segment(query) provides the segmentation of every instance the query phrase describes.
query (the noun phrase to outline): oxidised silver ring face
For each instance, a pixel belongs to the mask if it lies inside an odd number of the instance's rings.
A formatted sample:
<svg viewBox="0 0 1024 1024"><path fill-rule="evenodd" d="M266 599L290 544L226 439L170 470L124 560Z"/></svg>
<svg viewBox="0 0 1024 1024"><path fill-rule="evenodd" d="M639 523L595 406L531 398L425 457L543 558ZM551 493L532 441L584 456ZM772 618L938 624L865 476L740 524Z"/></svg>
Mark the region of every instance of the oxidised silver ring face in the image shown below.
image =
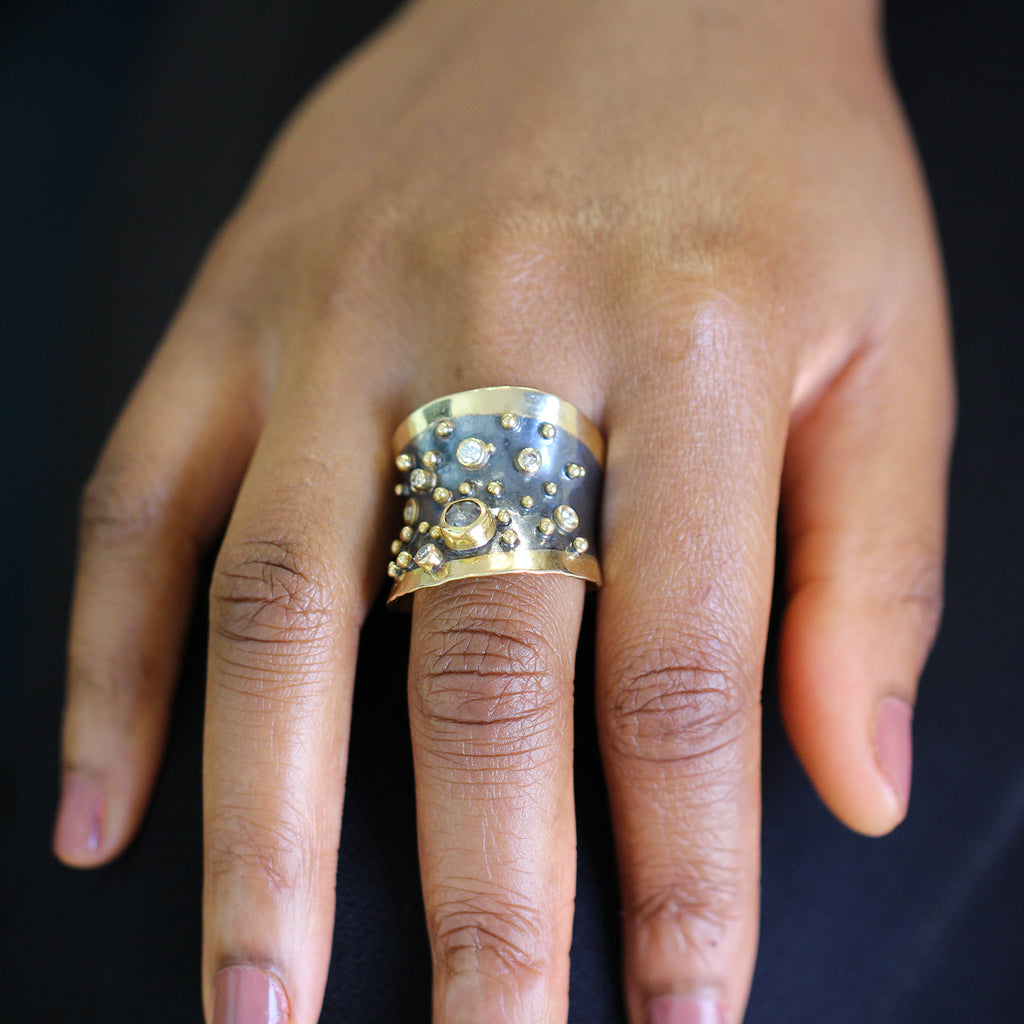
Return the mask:
<svg viewBox="0 0 1024 1024"><path fill-rule="evenodd" d="M394 581L388 603L420 589L455 579L507 573L564 573L599 587L601 576L596 550L604 445L597 427L571 403L535 389L503 385L446 395L418 409L401 424L393 439L395 462L403 480L394 489L404 500L402 530L393 544L388 574Z"/></svg>

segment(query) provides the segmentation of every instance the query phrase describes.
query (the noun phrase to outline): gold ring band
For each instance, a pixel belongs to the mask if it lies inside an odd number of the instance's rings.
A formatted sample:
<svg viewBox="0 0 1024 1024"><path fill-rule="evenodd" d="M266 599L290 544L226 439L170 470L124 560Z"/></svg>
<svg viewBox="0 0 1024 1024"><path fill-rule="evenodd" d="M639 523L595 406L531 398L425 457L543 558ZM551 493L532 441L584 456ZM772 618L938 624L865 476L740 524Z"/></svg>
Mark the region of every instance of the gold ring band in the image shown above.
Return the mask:
<svg viewBox="0 0 1024 1024"><path fill-rule="evenodd" d="M509 573L560 573L579 578L596 587L602 583L596 550L597 518L605 444L595 424L572 403L532 388L506 386L475 389L438 398L412 413L396 430L393 440L395 463L403 478L394 490L405 499L401 532L392 545L390 604L419 590L457 579Z"/></svg>

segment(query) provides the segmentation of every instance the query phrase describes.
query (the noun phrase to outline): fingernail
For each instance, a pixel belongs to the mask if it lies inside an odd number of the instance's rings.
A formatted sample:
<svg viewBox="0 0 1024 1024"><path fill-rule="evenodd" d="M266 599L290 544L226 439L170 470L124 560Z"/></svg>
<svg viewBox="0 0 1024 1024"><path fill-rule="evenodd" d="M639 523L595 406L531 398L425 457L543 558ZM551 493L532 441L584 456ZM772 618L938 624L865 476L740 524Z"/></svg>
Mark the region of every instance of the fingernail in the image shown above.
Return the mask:
<svg viewBox="0 0 1024 1024"><path fill-rule="evenodd" d="M712 998L698 998L686 996L660 996L649 1001L647 1007L646 1024L725 1024L725 1016L720 1003Z"/></svg>
<svg viewBox="0 0 1024 1024"><path fill-rule="evenodd" d="M878 705L875 728L875 741L876 757L879 765L903 807L907 806L910 793L912 769L912 707L904 700L894 697L886 697Z"/></svg>
<svg viewBox="0 0 1024 1024"><path fill-rule="evenodd" d="M213 1024L287 1024L289 1017L288 1001L281 985L272 975L255 967L244 965L237 965L221 969L215 978Z"/></svg>
<svg viewBox="0 0 1024 1024"><path fill-rule="evenodd" d="M102 793L96 783L77 772L68 772L63 776L61 797L54 834L54 850L61 858L72 861L85 857L90 858L99 849L105 812L105 804Z"/></svg>

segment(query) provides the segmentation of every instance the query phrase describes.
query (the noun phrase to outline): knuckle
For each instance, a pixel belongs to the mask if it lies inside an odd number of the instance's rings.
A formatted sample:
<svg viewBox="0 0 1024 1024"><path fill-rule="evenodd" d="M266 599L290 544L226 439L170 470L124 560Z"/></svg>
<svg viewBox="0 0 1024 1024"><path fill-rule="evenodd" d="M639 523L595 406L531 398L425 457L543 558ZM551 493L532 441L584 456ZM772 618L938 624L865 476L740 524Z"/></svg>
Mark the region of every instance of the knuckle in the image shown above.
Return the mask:
<svg viewBox="0 0 1024 1024"><path fill-rule="evenodd" d="M286 896L301 889L313 869L311 847L308 841L308 830L301 822L276 819L269 822L257 813L231 808L220 813L208 824L205 839L205 854L208 877L215 883L228 876L240 879L247 884L264 889L274 896Z"/></svg>
<svg viewBox="0 0 1024 1024"><path fill-rule="evenodd" d="M556 311L578 304L583 275L585 245L567 214L548 203L513 197L494 205L476 205L456 220L428 226L420 241L423 262L431 274L457 280L467 328L474 335L486 360L508 359L507 346L525 340L525 324L532 324L534 333L553 320ZM460 362L466 362L465 345L458 353Z"/></svg>
<svg viewBox="0 0 1024 1024"><path fill-rule="evenodd" d="M436 895L427 913L435 966L438 972L449 978L462 974L520 975L527 974L542 975L550 960L545 923L542 915L521 897L511 892L492 893L447 886Z"/></svg>
<svg viewBox="0 0 1024 1024"><path fill-rule="evenodd" d="M748 726L756 701L749 669L743 666L739 657L714 638L694 634L683 642L678 639L658 645L645 645L622 662L607 698L606 723L612 749L625 759L657 763L689 763L702 770L714 758L727 757Z"/></svg>
<svg viewBox="0 0 1024 1024"><path fill-rule="evenodd" d="M467 271L468 299L473 320L483 335L500 337L507 334L515 316L544 316L539 300L548 302L565 290L577 261L577 247L565 232L531 218L522 223L516 220L502 221L488 226L477 261Z"/></svg>
<svg viewBox="0 0 1024 1024"><path fill-rule="evenodd" d="M218 636L232 643L259 647L283 645L315 646L323 641L331 623L330 611L332 586L331 572L318 551L308 542L277 535L271 538L240 541L222 554L210 589L211 627Z"/></svg>
<svg viewBox="0 0 1024 1024"><path fill-rule="evenodd" d="M740 289L727 281L719 281L715 287L708 286L703 290L687 296L688 304L683 320L687 328L686 333L696 347L707 353L715 353L722 340L741 339L746 340L755 333L755 326L748 308L748 299L740 293Z"/></svg>
<svg viewBox="0 0 1024 1024"><path fill-rule="evenodd" d="M448 251L445 255L473 277L478 276L481 281L490 279L525 288L530 281L565 267L572 250L578 249L578 242L573 242L574 232L565 213L549 203L532 198L505 196L500 203L475 204L457 221L443 229Z"/></svg>
<svg viewBox="0 0 1024 1024"><path fill-rule="evenodd" d="M68 701L80 716L87 715L89 731L107 730L119 735L136 735L152 727L163 715L166 704L164 696L157 688L135 681L147 679L147 673L136 664L127 664L90 644L72 638L69 652Z"/></svg>
<svg viewBox="0 0 1024 1024"><path fill-rule="evenodd" d="M119 548L150 535L158 528L164 519L169 497L158 489L146 486L135 468L126 464L114 465L104 460L90 478L82 492L79 505L79 528L83 547Z"/></svg>
<svg viewBox="0 0 1024 1024"><path fill-rule="evenodd" d="M418 709L435 731L510 731L517 734L542 728L557 700L556 657L547 640L525 621L497 615L459 612L457 622L432 622L424 636L419 656L420 669L415 690Z"/></svg>
<svg viewBox="0 0 1024 1024"><path fill-rule="evenodd" d="M907 617L923 648L929 649L938 631L944 606L943 555L930 546L918 543L907 546L880 581L879 586L886 603L895 603Z"/></svg>
<svg viewBox="0 0 1024 1024"><path fill-rule="evenodd" d="M746 374L763 380L767 361L779 355L768 351L763 340L765 333L752 314L752 299L727 280L707 281L701 288L689 287L682 293L668 293L659 301L656 297L650 305L660 328L653 333L653 356L660 371L675 372L726 381L736 378L736 383L747 384Z"/></svg>
<svg viewBox="0 0 1024 1024"><path fill-rule="evenodd" d="M737 918L743 890L734 877L734 872L718 866L708 869L705 864L700 872L693 870L687 875L659 885L624 907L624 917L635 929L650 934L674 933L680 937L683 948L695 949L707 943L709 934L724 934Z"/></svg>

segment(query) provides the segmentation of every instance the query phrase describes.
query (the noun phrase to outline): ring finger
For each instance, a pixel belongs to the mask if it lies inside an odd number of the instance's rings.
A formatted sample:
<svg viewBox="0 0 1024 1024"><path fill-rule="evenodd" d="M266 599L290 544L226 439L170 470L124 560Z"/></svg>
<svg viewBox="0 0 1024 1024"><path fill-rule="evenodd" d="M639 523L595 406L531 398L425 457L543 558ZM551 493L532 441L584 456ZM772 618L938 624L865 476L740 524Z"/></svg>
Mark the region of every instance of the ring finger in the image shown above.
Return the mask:
<svg viewBox="0 0 1024 1024"><path fill-rule="evenodd" d="M515 576L458 581L416 596L411 652L410 709L416 776L421 873L434 968L434 1024L497 1019L563 1023L567 1016L568 964L575 882L575 838L572 776L572 690L574 655L583 601L583 583L563 576Z"/></svg>
<svg viewBox="0 0 1024 1024"><path fill-rule="evenodd" d="M422 881L434 963L434 1019L437 1024L484 1020L565 1021L575 876L575 837L572 774L572 685L584 587L596 564L585 540L592 529L588 500L599 487L597 439L575 421L563 402L509 388L457 395L449 404L467 414L433 420L434 430L420 433L398 461L410 473L404 545L396 542L396 596L414 584L425 588L415 595L410 668L410 711L416 773Z"/></svg>

